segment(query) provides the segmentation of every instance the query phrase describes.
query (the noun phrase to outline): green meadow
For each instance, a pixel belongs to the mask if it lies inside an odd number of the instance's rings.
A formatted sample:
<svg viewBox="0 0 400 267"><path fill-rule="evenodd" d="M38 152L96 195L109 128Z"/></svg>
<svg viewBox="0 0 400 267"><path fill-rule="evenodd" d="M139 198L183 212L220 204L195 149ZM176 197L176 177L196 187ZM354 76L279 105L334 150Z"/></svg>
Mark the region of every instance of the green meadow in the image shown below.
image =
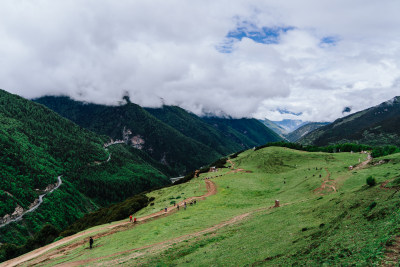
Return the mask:
<svg viewBox="0 0 400 267"><path fill-rule="evenodd" d="M206 193L204 178L223 174L211 179L217 186L217 193L184 210L174 212L170 215L134 225L113 234L95 239L94 249L88 250L88 244L78 246L64 255L41 263L50 266L56 264L103 257L87 264L92 265L96 263L107 265L121 264L127 266L137 265L154 266L221 266L306 265L311 266L330 265L371 265L384 263L387 259L385 253L398 231L400 220L399 210L400 198L396 188L400 183L400 155L396 154L375 160L364 168L349 170L349 166L366 160L367 154L351 153L312 153L276 147L270 147L255 151L249 150L242 153L232 160L235 168L247 171L234 173L227 167L216 173L205 173L187 183L169 187L148 193L154 200L149 206L133 215L138 218L161 210L192 196L199 196ZM242 214L248 214L241 219L218 228L210 228ZM366 185L366 179L371 176L377 181L375 186ZM280 207L271 209L276 199L280 201ZM385 188L380 187L387 180Z"/></svg>

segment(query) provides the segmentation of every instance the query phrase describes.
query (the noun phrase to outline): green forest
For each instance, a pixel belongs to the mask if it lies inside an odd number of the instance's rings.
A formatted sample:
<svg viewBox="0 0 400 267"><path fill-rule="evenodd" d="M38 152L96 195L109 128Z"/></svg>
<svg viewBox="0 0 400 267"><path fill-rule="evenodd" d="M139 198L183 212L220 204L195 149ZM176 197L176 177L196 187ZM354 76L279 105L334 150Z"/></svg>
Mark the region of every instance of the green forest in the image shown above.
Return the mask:
<svg viewBox="0 0 400 267"><path fill-rule="evenodd" d="M182 175L214 161L223 156L237 151L271 142L282 140L279 136L255 119L213 118L215 117L202 118L183 109L175 106L164 106L160 108L144 108L132 103L125 97L126 103L118 106L107 106L95 104L91 104L75 101L67 97L59 97L47 96L33 100L44 105L81 126L99 134L107 135L114 139L123 139L123 131L132 133L126 136L128 144L133 144L132 138L137 137L142 139L141 149L156 161L162 162L175 172L175 175Z"/></svg>
<svg viewBox="0 0 400 267"><path fill-rule="evenodd" d="M7 214L13 213L18 204L26 211L39 195L45 193L46 187L57 182L57 176L62 175L62 184L59 189L45 196L44 201L35 212L24 214L23 223L12 223L0 228L0 243L13 243L17 245L23 244L43 227L47 222L60 231L87 213L109 204L122 201L131 196L150 189L170 184L168 177L174 173L169 168L157 162L144 153L122 144L110 146L106 151L102 145L110 139L105 136L98 135L75 124L71 121L60 116L44 106L0 90L0 200L0 218Z"/></svg>

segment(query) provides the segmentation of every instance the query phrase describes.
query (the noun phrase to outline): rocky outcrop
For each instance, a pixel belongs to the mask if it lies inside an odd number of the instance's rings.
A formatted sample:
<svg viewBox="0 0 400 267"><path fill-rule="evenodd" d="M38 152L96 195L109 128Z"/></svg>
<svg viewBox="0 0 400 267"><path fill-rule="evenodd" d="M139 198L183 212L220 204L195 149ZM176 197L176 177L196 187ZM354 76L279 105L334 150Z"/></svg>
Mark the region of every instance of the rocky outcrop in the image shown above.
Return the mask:
<svg viewBox="0 0 400 267"><path fill-rule="evenodd" d="M137 135L135 136L130 139L132 146L136 148L137 149L141 149L139 150L143 149L143 147L145 143L145 142L141 135Z"/></svg>
<svg viewBox="0 0 400 267"><path fill-rule="evenodd" d="M0 219L0 224L4 224L9 222L14 219L22 215L24 211L24 209L19 205L17 205L17 206L12 214L7 214Z"/></svg>

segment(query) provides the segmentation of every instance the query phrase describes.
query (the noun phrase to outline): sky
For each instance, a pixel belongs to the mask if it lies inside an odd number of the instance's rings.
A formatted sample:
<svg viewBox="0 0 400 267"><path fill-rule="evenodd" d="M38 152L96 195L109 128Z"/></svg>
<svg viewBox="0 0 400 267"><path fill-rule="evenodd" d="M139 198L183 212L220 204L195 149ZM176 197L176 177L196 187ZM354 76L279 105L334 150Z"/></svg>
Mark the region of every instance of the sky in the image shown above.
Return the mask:
<svg viewBox="0 0 400 267"><path fill-rule="evenodd" d="M307 121L332 121L347 114L344 110L359 111L400 95L400 0L337 0L333 1L323 0L238 0L234 1L222 0L156 0L130 1L78 0L62 1L40 0L1 0L0 8L0 88L27 98L34 98L46 95L66 95L78 100L116 106L127 93L133 103L148 107L158 107L163 104L179 106L199 115L215 114L219 116L267 118L271 120L296 119Z"/></svg>

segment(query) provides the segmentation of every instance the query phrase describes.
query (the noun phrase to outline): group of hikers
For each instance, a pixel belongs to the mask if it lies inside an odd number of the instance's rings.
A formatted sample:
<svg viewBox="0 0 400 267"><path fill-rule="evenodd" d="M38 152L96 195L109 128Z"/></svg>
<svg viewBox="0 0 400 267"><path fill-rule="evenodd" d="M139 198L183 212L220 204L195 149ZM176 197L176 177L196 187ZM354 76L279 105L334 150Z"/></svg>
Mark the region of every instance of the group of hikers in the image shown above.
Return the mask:
<svg viewBox="0 0 400 267"><path fill-rule="evenodd" d="M205 177L204 180L208 180L214 178L224 176L222 175L223 174L209 177Z"/></svg>
<svg viewBox="0 0 400 267"><path fill-rule="evenodd" d="M137 222L137 218L135 216L134 219L132 215L129 216L130 222L136 223Z"/></svg>
<svg viewBox="0 0 400 267"><path fill-rule="evenodd" d="M197 203L196 200L194 200L190 202L189 205L191 206ZM186 210L187 206L187 202L185 201L182 206L183 206L184 210ZM179 204L174 203L174 206L176 206L178 211L180 210L180 208ZM165 212L167 212L167 206L165 209Z"/></svg>
<svg viewBox="0 0 400 267"><path fill-rule="evenodd" d="M137 223L137 218L132 215L130 215L129 218L130 222ZM94 241L92 237L90 237L89 241L90 249L92 249ZM183 207L185 211L187 207L187 203L185 200L184 203L183 202L182 207ZM197 202L196 200L192 200L189 204L191 206L196 204ZM179 212L180 208L180 205L175 203L174 204L174 208L176 205L176 207ZM167 212L168 210L168 208L166 206L164 209L164 212Z"/></svg>

